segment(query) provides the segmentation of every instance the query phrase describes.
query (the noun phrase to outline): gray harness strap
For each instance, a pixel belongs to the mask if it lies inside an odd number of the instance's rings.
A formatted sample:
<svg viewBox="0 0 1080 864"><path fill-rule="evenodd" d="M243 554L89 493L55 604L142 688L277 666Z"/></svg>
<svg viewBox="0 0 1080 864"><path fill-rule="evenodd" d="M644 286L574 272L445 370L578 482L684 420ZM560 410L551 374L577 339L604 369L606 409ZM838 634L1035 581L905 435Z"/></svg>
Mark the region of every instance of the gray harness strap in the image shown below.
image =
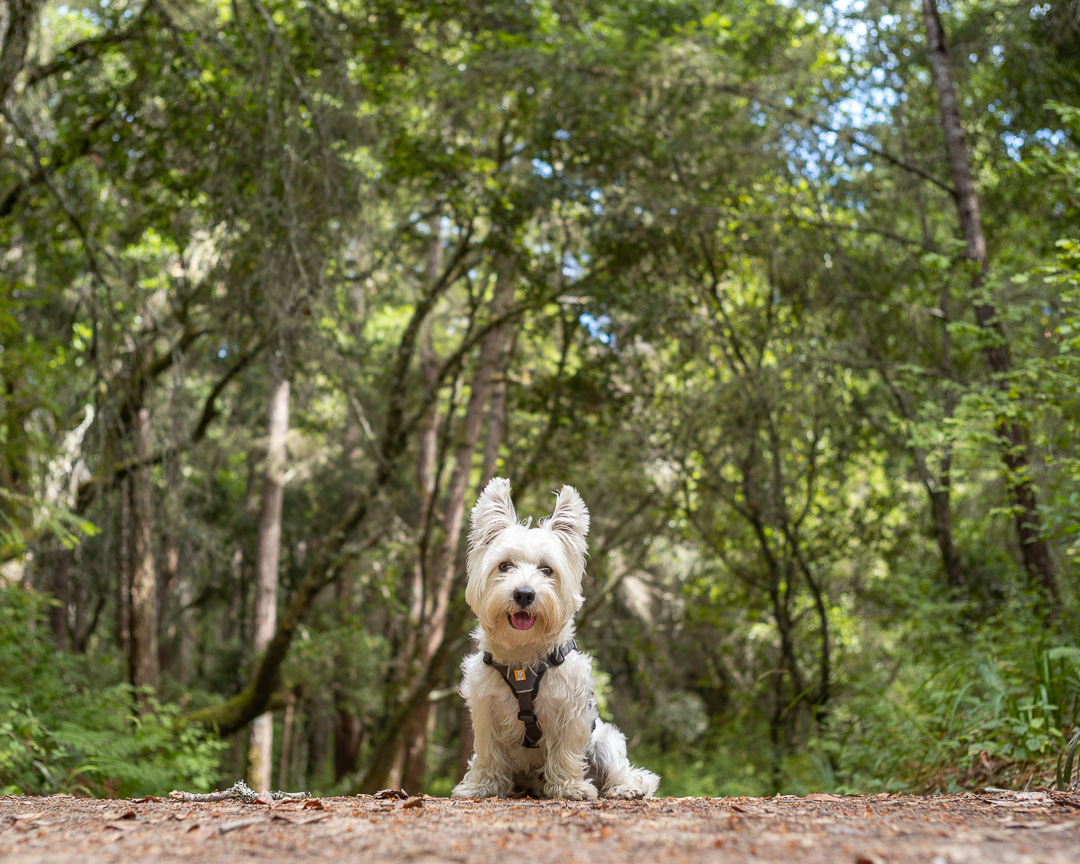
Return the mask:
<svg viewBox="0 0 1080 864"><path fill-rule="evenodd" d="M517 699L519 707L518 718L524 723L525 731L522 746L529 749L537 749L543 733L538 723L535 708L535 700L538 694L541 680L548 669L562 664L569 653L577 649L576 642L572 639L563 645L556 648L543 660L534 665L516 669L495 662L490 652L485 652L483 656L484 663L498 671Z"/></svg>

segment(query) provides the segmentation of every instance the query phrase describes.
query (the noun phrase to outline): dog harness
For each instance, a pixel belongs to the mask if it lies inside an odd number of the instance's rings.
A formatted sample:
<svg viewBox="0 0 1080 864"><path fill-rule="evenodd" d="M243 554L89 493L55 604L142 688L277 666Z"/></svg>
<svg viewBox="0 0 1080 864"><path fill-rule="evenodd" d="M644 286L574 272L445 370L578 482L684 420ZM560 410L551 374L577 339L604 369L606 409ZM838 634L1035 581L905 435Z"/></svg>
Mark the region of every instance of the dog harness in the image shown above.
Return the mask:
<svg viewBox="0 0 1080 864"><path fill-rule="evenodd" d="M525 731L522 746L529 749L537 749L543 733L537 721L535 710L535 700L538 694L541 680L548 669L562 664L569 653L577 649L576 643L573 639L556 648L544 659L533 665L515 669L495 662L490 651L483 654L483 662L498 671L517 699L519 707L518 718L524 723Z"/></svg>

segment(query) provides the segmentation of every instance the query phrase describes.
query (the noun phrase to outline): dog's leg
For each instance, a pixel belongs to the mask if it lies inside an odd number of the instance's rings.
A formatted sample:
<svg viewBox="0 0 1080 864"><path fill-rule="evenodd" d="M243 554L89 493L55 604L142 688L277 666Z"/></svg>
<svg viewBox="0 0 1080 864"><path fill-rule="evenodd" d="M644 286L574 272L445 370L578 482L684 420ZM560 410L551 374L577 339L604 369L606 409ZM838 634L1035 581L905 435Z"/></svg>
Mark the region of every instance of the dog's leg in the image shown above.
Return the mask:
<svg viewBox="0 0 1080 864"><path fill-rule="evenodd" d="M634 767L628 760L625 736L614 726L598 719L588 745L587 756L590 767L590 775L594 778L602 796L606 798L633 799L649 797L655 793L660 779L656 774L645 769Z"/></svg>
<svg viewBox="0 0 1080 864"><path fill-rule="evenodd" d="M590 719L584 713L567 718L567 725L561 729L553 729L549 739L546 731L545 736L550 742L544 769L544 793L546 797L576 800L593 800L597 798L597 788L585 778L585 752L590 733Z"/></svg>
<svg viewBox="0 0 1080 864"><path fill-rule="evenodd" d="M495 738L490 711L471 711L474 727L474 741L475 751L464 777L451 793L453 798L474 798L507 797L512 793L514 768L506 753L502 743Z"/></svg>

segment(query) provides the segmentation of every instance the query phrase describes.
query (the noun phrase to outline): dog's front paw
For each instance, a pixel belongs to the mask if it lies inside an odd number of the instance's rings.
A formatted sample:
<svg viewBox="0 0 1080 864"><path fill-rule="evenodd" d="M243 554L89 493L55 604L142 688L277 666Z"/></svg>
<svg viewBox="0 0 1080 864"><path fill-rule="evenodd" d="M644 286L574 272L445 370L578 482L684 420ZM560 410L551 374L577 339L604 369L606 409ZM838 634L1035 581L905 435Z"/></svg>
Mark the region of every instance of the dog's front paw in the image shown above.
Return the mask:
<svg viewBox="0 0 1080 864"><path fill-rule="evenodd" d="M587 781L571 781L563 783L549 783L544 786L544 793L546 797L554 799L583 800L595 800L598 796L597 790L593 784Z"/></svg>
<svg viewBox="0 0 1080 864"><path fill-rule="evenodd" d="M479 798L507 797L512 789L506 784L501 784L496 781L481 782L471 781L467 776L452 790L451 797L460 799Z"/></svg>

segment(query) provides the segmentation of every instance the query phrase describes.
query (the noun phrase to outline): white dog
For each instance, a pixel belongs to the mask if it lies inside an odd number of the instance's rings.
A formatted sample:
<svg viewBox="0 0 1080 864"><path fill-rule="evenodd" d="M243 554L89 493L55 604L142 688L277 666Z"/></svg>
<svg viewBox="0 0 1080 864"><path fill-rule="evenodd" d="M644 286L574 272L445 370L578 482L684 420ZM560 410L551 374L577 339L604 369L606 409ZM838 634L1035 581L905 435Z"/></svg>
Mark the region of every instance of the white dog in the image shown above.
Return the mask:
<svg viewBox="0 0 1080 864"><path fill-rule="evenodd" d="M506 797L517 791L554 798L590 800L600 795L610 798L644 798L655 793L660 777L629 763L624 734L598 718L591 675L591 657L575 650L573 617L582 604L581 589L587 550L589 513L577 490L565 485L558 493L554 511L534 528L517 520L508 479L496 478L487 483L472 512L467 559L466 600L481 624L475 635L481 652L465 658L461 690L472 715L476 748L465 776L451 793L458 798Z"/></svg>

